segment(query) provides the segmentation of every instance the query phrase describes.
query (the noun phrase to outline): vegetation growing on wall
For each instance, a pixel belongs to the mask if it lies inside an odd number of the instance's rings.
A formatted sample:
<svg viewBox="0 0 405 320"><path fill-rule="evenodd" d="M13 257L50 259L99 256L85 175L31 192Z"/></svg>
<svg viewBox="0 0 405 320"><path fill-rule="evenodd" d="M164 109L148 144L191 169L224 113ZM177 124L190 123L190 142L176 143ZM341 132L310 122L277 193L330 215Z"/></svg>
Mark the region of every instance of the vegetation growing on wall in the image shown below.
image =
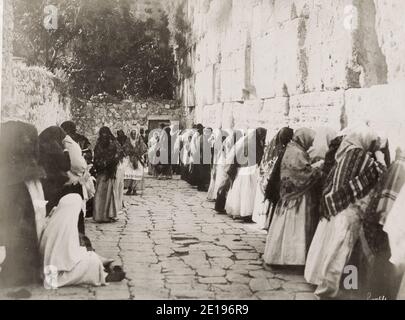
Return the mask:
<svg viewBox="0 0 405 320"><path fill-rule="evenodd" d="M172 99L175 85L174 59L172 50L169 45L168 21L163 18L163 23L158 26L153 25L153 21L142 22L135 19L131 11L130 0L54 0L51 4L57 7L57 28L53 30L44 29L44 8L49 2L45 0L14 0L15 28L14 55L24 58L29 65L42 65L52 71L59 69L65 71L69 84L69 91L74 97L87 99L100 94L107 94L121 99L130 97L143 98L150 97L168 99Z"/></svg>

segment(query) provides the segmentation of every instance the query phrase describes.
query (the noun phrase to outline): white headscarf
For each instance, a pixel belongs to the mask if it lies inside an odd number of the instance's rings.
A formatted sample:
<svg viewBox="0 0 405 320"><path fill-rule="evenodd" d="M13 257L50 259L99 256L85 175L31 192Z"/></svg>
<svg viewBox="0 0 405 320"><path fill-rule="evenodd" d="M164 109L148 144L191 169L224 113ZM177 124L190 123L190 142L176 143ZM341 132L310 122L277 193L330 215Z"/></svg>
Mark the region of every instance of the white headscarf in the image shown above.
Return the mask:
<svg viewBox="0 0 405 320"><path fill-rule="evenodd" d="M334 129L327 127L320 127L316 129L315 128L316 133L314 141L311 148L310 148L308 152L312 160L318 160L325 159L326 154L329 149L330 144L332 140L336 137L337 133Z"/></svg>
<svg viewBox="0 0 405 320"><path fill-rule="evenodd" d="M378 133L366 125L362 125L355 128L352 128L344 139L336 154L336 160L338 161L342 159L349 150L356 149L361 149L368 152L371 146L374 141L378 141Z"/></svg>

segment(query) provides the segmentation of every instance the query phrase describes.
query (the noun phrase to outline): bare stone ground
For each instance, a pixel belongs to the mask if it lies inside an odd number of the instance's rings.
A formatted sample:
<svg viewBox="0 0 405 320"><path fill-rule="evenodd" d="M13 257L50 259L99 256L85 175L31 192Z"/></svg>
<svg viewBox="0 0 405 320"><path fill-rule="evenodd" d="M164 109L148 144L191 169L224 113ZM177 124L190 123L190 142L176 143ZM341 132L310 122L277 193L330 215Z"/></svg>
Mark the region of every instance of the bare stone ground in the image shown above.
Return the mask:
<svg viewBox="0 0 405 320"><path fill-rule="evenodd" d="M103 256L115 258L122 265L127 275L127 279L121 283L114 283L104 287L72 287L51 291L39 287L28 288L32 294L32 299L120 300L137 299L145 300L164 299L220 299L224 300L237 299L260 299L264 300L277 299L289 300L314 299L313 287L305 283L302 270L288 270L284 269L268 271L263 267L261 256L264 250L266 233L258 229L255 224L248 224L233 220L227 216L216 214L213 209L214 204L206 201L206 193L200 193L184 182L176 179L171 181L159 181L152 179L146 179L144 196L126 197L125 202L126 210L115 224L96 224L91 220L87 221L87 232L97 252ZM1 290L0 299L7 299L7 291Z"/></svg>

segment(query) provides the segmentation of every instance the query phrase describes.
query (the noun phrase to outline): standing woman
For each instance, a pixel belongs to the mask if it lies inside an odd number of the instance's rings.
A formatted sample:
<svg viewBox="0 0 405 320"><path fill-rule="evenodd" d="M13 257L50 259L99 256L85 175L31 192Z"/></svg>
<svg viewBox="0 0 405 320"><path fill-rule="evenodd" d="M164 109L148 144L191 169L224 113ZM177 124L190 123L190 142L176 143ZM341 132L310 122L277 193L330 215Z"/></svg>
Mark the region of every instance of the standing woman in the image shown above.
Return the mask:
<svg viewBox="0 0 405 320"><path fill-rule="evenodd" d="M122 200L124 175L122 166L120 165L124 155L121 147L107 126L100 129L99 136L94 153L94 166L97 173L97 180L93 217L96 222L106 223L111 222L116 220L118 213L122 208Z"/></svg>
<svg viewBox="0 0 405 320"><path fill-rule="evenodd" d="M259 174L256 191L256 196L252 220L258 224L261 229L267 229L269 219L267 219L269 214L270 206L271 205L269 199L266 199L266 190L268 186L270 177L271 177L278 158L283 156L286 147L293 137L294 132L293 129L287 128L282 128L266 147L264 153L264 155L259 168ZM275 201L277 203L279 199L279 195ZM278 193L275 189L276 194L280 194L278 189Z"/></svg>
<svg viewBox="0 0 405 320"><path fill-rule="evenodd" d="M236 178L232 185L228 195L225 207L226 213L234 218L242 218L246 220L251 219L253 214L257 179L257 166L261 161L264 151L264 147L267 130L263 128L259 128L252 132L251 132L242 139L237 142L235 146L235 161L237 168Z"/></svg>
<svg viewBox="0 0 405 320"><path fill-rule="evenodd" d="M303 128L296 131L292 140L287 147L281 163L280 174L280 199L275 210L268 234L264 255L263 257L266 264L273 265L281 265L304 266L306 259L307 251L311 242L314 231L314 221L318 215L316 213L317 209L315 200L317 196L314 191L314 187L321 177L321 170L311 166L311 161L308 151L312 146L316 134L314 130Z"/></svg>
<svg viewBox="0 0 405 320"><path fill-rule="evenodd" d="M238 130L230 132L229 136L225 139L222 145L222 155L219 160L218 170L216 180L216 188L217 192L215 206L215 211L221 214L226 213L225 208L228 195L230 189L234 180L235 180L237 172L237 164L235 161L235 144L243 137L243 133Z"/></svg>
<svg viewBox="0 0 405 320"><path fill-rule="evenodd" d="M207 197L208 201L215 202L217 197L218 187L218 180L220 177L220 166L223 161L225 157L225 149L223 144L227 137L228 137L228 133L226 131L219 129L215 129L209 141L212 147L212 159L211 178Z"/></svg>
<svg viewBox="0 0 405 320"><path fill-rule="evenodd" d="M397 291L397 300L405 300L405 253L405 213L404 209L405 205L405 186L403 186L400 191L396 200L392 208L387 217L386 223L383 230L387 233L389 239L390 251L390 261L395 267L395 271L398 277L402 277L402 282L399 287Z"/></svg>
<svg viewBox="0 0 405 320"><path fill-rule="evenodd" d="M158 149L159 155L160 160L158 166L158 175L159 173L158 179L172 179L172 165L171 161L172 156L172 152L171 127L165 127L162 131L160 136Z"/></svg>
<svg viewBox="0 0 405 320"><path fill-rule="evenodd" d="M351 131L343 141L336 154L336 164L327 179L324 187L321 205L321 211L322 217L310 248L305 273L305 277L308 282L318 286L315 294L321 297L335 298L339 293L341 278L345 267L351 258L360 237L362 226L361 221L365 211L369 204L371 191L375 188L385 170L384 157L381 152L375 153L379 149L378 142L378 135L367 126L362 126Z"/></svg>
<svg viewBox="0 0 405 320"><path fill-rule="evenodd" d="M147 151L147 147L144 142L139 132L135 130L132 130L129 136L129 139L125 142L124 146L124 150L126 157L124 161L125 173L125 180L129 181L127 195L137 195L136 185L137 181L142 181L144 174L145 167L144 160L144 156Z"/></svg>
<svg viewBox="0 0 405 320"><path fill-rule="evenodd" d="M38 133L34 126L21 122L12 121L1 124L0 155L0 178L2 182L0 186L0 251L3 251L3 257L0 257L0 287L8 287L29 285L39 283L42 270L42 263L39 248L39 239L46 214L44 196L40 180L45 175L38 163L39 156Z"/></svg>
<svg viewBox="0 0 405 320"><path fill-rule="evenodd" d="M159 147L159 133L156 131L154 131L153 134L148 143L148 175L156 177L157 175L157 168L156 170L158 160L157 159L157 155Z"/></svg>
<svg viewBox="0 0 405 320"><path fill-rule="evenodd" d="M387 172L376 189L372 196L363 221L364 235L373 257L372 262L369 267L368 274L367 292L373 297L385 296L389 300L395 299L398 291L398 287L400 280L397 276L396 268L392 262L390 262L391 252L388 236L384 229L386 223L387 217L390 213L405 183L405 154L403 155L399 152L393 164L389 166L390 157L386 155L386 163L389 167ZM388 148L388 140L386 146L383 150ZM385 154L388 155L388 150Z"/></svg>
<svg viewBox="0 0 405 320"><path fill-rule="evenodd" d="M183 181L189 182L190 180L191 164L192 164L191 153L191 144L193 133L195 132L191 129L185 131L182 135L182 142L181 140L182 147L180 151L180 155L182 168L181 177Z"/></svg>

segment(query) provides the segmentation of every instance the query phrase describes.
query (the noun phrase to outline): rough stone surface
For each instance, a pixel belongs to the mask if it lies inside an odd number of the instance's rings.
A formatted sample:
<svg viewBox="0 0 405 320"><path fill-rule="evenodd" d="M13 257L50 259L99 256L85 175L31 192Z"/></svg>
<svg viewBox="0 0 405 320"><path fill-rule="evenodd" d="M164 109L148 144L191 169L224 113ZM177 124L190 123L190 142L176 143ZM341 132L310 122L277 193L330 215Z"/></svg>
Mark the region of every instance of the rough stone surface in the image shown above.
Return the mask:
<svg viewBox="0 0 405 320"><path fill-rule="evenodd" d="M85 101L76 103L73 107L72 112L74 121L77 123L78 131L85 134L94 145L97 138L99 129L103 126L108 126L115 135L117 130L123 130L127 132L137 126L148 128L148 119L154 119L153 116L166 120L180 121L182 117L182 111L175 102L170 100L162 101L154 100L136 101L130 100L106 102L100 102L96 101Z"/></svg>
<svg viewBox="0 0 405 320"><path fill-rule="evenodd" d="M189 25L187 58L191 72L182 76L184 90L180 90L185 107L195 107L195 112L188 114L196 122L203 122L206 126L228 128L236 127L243 129L261 126L268 128L270 139L281 126L288 125L294 128L303 126L314 127L326 125L339 129L353 122L367 122L370 110L375 113L384 110L381 114L383 118L397 113L397 105L405 105L404 94L392 92L405 80L405 22L401 17L405 4L402 0L385 1L371 0L218 0L205 1L182 0L186 5L185 23ZM405 135L401 123L403 119L399 116L392 121L385 120L378 124L377 128L388 132L393 148L399 145L398 134ZM367 112L362 111L367 103Z"/></svg>

